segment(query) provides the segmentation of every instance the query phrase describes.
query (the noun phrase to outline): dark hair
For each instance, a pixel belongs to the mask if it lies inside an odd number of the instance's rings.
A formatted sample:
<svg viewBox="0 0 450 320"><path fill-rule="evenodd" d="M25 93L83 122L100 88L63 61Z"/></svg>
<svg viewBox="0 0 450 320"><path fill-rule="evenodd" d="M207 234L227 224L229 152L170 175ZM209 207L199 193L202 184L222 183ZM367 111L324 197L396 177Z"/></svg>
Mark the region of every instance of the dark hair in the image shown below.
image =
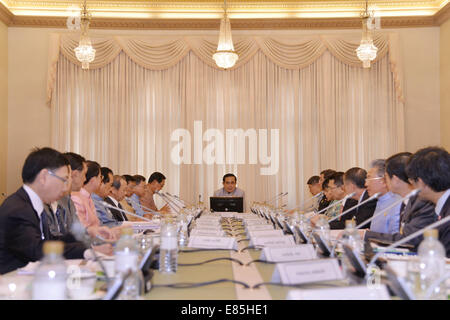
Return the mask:
<svg viewBox="0 0 450 320"><path fill-rule="evenodd" d="M109 175L109 174L113 175L113 171L110 168L106 167L101 167L102 183L106 183L110 182Z"/></svg>
<svg viewBox="0 0 450 320"><path fill-rule="evenodd" d="M42 169L56 170L64 166L68 166L69 164L68 160L58 151L54 149L47 147L43 148L37 148L33 149L31 153L27 157L24 163L22 170L22 177L23 183L33 183L36 177Z"/></svg>
<svg viewBox="0 0 450 320"><path fill-rule="evenodd" d="M320 177L318 176L313 176L309 178L307 182L308 185L313 185L319 183Z"/></svg>
<svg viewBox="0 0 450 320"><path fill-rule="evenodd" d="M223 182L225 182L225 179L228 177L233 177L235 178L235 182L237 182L237 178L234 174L230 173L228 173L224 175L223 178Z"/></svg>
<svg viewBox="0 0 450 320"><path fill-rule="evenodd" d="M127 184L130 182L135 182L135 179L130 175L126 174L121 176L126 180Z"/></svg>
<svg viewBox="0 0 450 320"><path fill-rule="evenodd" d="M391 178L395 175L396 176L404 182L409 184L408 177L406 173L406 166L410 157L413 154L409 152L404 152L393 155L386 160L386 171L387 175Z"/></svg>
<svg viewBox="0 0 450 320"><path fill-rule="evenodd" d="M337 171L330 169L325 169L327 170L323 170L320 174L324 176L324 180L328 178Z"/></svg>
<svg viewBox="0 0 450 320"><path fill-rule="evenodd" d="M328 178L324 179L323 183L322 184L322 190L326 190L324 189L328 188L328 185L331 179L329 176Z"/></svg>
<svg viewBox="0 0 450 320"><path fill-rule="evenodd" d="M118 175L114 175L113 178L113 180L112 187L116 189L117 190L119 190L121 186L121 182L122 178L124 180L126 179L122 176Z"/></svg>
<svg viewBox="0 0 450 320"><path fill-rule="evenodd" d="M162 173L158 172L155 172L151 174L148 180L148 183L150 183L154 181L155 180L159 183L163 182L162 181L166 179L166 178Z"/></svg>
<svg viewBox="0 0 450 320"><path fill-rule="evenodd" d="M83 163L87 162L86 161L86 159L82 156L78 154L71 152L67 152L63 154L69 162L70 166L73 172L74 170L81 171L83 168Z"/></svg>
<svg viewBox="0 0 450 320"><path fill-rule="evenodd" d="M428 147L419 150L410 157L406 168L406 172L409 178L415 181L419 178L435 192L441 192L450 188L450 155L444 148L436 147Z"/></svg>
<svg viewBox="0 0 450 320"><path fill-rule="evenodd" d="M140 175L134 175L133 178L136 183L136 185L138 185L142 182L146 180L144 176Z"/></svg>
<svg viewBox="0 0 450 320"><path fill-rule="evenodd" d="M341 187L343 184L343 180L344 172L335 172L334 174L329 177L330 182L332 179L337 187Z"/></svg>
<svg viewBox="0 0 450 320"><path fill-rule="evenodd" d="M365 187L365 181L367 177L367 172L364 168L354 167L349 169L344 173L344 179L354 184L357 188L364 189Z"/></svg>
<svg viewBox="0 0 450 320"><path fill-rule="evenodd" d="M86 182L85 180L84 185L86 185L93 177L97 177L100 173L100 164L94 161L86 161L87 169L86 178Z"/></svg>

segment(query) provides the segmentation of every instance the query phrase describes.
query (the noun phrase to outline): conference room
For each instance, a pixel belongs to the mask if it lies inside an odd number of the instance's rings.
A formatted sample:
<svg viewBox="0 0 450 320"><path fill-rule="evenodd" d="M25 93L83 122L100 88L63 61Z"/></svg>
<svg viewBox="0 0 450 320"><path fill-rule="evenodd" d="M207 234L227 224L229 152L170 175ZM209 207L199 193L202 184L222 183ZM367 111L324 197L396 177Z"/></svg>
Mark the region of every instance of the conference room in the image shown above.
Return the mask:
<svg viewBox="0 0 450 320"><path fill-rule="evenodd" d="M408 1L242 1L115 1L101 0L59 1L1 1L0 9L0 300L168 300L174 303L173 316L274 315L277 302L280 309L296 300L448 300L450 291L450 92L450 4L448 0Z"/></svg>

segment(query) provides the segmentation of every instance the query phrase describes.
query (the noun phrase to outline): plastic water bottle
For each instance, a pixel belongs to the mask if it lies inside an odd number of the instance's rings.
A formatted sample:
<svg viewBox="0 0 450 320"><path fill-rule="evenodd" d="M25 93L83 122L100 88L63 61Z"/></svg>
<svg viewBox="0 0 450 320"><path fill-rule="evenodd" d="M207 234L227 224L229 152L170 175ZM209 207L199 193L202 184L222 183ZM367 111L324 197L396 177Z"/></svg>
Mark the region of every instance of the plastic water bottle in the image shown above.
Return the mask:
<svg viewBox="0 0 450 320"><path fill-rule="evenodd" d="M32 284L32 300L66 300L66 289L67 271L62 254L63 254L64 243L60 241L45 241L43 245L43 250L44 256L36 270Z"/></svg>
<svg viewBox="0 0 450 320"><path fill-rule="evenodd" d="M176 273L177 269L178 242L177 225L175 219L167 218L161 223L160 242L160 251L159 272L164 273Z"/></svg>
<svg viewBox="0 0 450 320"><path fill-rule="evenodd" d="M188 223L187 216L184 214L182 214L177 217L178 222L178 226L179 230L178 235L178 244L180 247L184 247L187 246L188 242Z"/></svg>
<svg viewBox="0 0 450 320"><path fill-rule="evenodd" d="M427 298L426 293L433 283L445 275L445 259L446 255L444 247L438 240L438 229L432 229L426 231L424 234L424 239L420 244L418 248L420 282L420 288L418 291L418 298ZM445 291L445 282L444 282L433 290L433 292L430 298L433 299L445 299L446 292Z"/></svg>
<svg viewBox="0 0 450 320"><path fill-rule="evenodd" d="M131 269L131 273L124 283L123 289L118 298L121 300L137 300L143 293L143 288L144 282L142 273L138 266L139 255L140 251L137 243L133 238L133 230L130 228L124 228L121 232L121 236L115 247L115 273L117 277Z"/></svg>
<svg viewBox="0 0 450 320"><path fill-rule="evenodd" d="M318 220L315 225L314 232L321 236L324 241L328 244L330 243L330 227L327 219L324 214L320 214L320 216Z"/></svg>
<svg viewBox="0 0 450 320"><path fill-rule="evenodd" d="M363 248L363 244L361 240L361 238L358 231L355 227L356 227L356 222L352 219L350 220L346 220L345 222L345 226L346 226L342 236L342 243L347 245L351 248L357 253L361 252Z"/></svg>

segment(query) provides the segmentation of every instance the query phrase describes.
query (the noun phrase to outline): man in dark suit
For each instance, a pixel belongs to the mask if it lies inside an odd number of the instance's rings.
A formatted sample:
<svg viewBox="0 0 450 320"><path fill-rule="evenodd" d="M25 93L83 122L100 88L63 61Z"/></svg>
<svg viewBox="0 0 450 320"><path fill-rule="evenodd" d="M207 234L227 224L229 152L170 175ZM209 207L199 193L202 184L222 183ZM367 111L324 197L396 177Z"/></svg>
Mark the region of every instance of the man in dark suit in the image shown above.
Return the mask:
<svg viewBox="0 0 450 320"><path fill-rule="evenodd" d="M344 189L346 194L355 193L355 194L352 198L347 200L343 209L343 212L360 203L368 199L369 196L364 186L367 173L364 169L357 167L353 167L345 172L343 177L344 183ZM331 222L329 227L332 229L345 229L345 220L355 219L357 225L368 219L372 216L376 206L376 199L366 203L361 206L350 211L339 219ZM366 225L369 226L370 222Z"/></svg>
<svg viewBox="0 0 450 320"><path fill-rule="evenodd" d="M41 259L44 240L60 240L64 241L64 237L59 238L54 236L50 233L43 204L55 202L70 190L70 173L67 159L59 152L50 148L43 148L32 151L25 161L22 171L23 186L7 198L0 207L0 275L24 266L28 263ZM80 242L65 243L64 258L75 259L82 258L87 246Z"/></svg>
<svg viewBox="0 0 450 320"><path fill-rule="evenodd" d="M127 182L123 177L119 175L115 175L113 178L112 187L109 196L105 198L105 202L113 206L123 210L123 209L120 203L125 197L127 186ZM111 208L109 209L113 216L115 220L120 221L128 221L126 214L118 210L117 210Z"/></svg>
<svg viewBox="0 0 450 320"><path fill-rule="evenodd" d="M435 206L435 212L438 220L447 217L450 213L450 155L445 149L437 147L428 147L419 150L410 157L406 168L406 172L413 186L420 189L419 198L432 202ZM450 223L446 223L438 227L439 235L439 240L443 245L446 251L446 256L450 259Z"/></svg>
<svg viewBox="0 0 450 320"><path fill-rule="evenodd" d="M411 198L402 204L400 212L400 228L397 233L391 234L380 233L369 231L365 233L365 239L375 239L384 240L390 242L395 242L419 230L436 221L437 217L434 211L434 204L429 201L422 200L417 196ZM386 183L390 191L404 197L410 193L414 189L408 179L406 172L406 166L412 153L404 152L392 156L386 160ZM421 236L413 239L407 243L417 247L424 238Z"/></svg>
<svg viewBox="0 0 450 320"><path fill-rule="evenodd" d="M324 190L325 189L324 182L330 178L336 171L331 169L325 169L327 170L323 170L320 174L319 184L320 184L322 190ZM326 196L324 192L323 194L319 200L318 211L320 211L325 208L329 206L331 202L331 200L326 198Z"/></svg>

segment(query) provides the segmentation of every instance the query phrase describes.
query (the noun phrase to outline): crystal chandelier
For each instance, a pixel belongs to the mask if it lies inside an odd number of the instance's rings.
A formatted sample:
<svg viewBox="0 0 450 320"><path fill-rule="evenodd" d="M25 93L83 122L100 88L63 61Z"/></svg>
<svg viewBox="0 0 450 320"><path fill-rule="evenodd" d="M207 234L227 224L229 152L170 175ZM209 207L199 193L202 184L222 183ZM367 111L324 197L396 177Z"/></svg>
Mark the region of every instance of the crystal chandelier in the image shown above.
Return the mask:
<svg viewBox="0 0 450 320"><path fill-rule="evenodd" d="M366 5L364 13L362 13L362 20L363 32L361 41L359 46L356 50L358 58L363 62L363 68L369 68L371 63L376 57L378 49L374 44L371 33L368 27L369 22L369 18L372 18L373 13L368 13L368 4L366 0Z"/></svg>
<svg viewBox="0 0 450 320"><path fill-rule="evenodd" d="M91 14L87 11L86 0L85 0L83 6L81 14L81 35L78 47L74 49L77 59L82 63L82 69L89 69L89 65L94 59L96 50L92 46L91 41L88 35L89 25L91 17Z"/></svg>
<svg viewBox="0 0 450 320"><path fill-rule="evenodd" d="M224 2L224 16L221 20L220 28L219 41L217 51L213 54L213 58L218 66L224 69L227 69L233 67L238 59L238 55L234 50L231 33L231 28L229 19L226 12L226 0Z"/></svg>

